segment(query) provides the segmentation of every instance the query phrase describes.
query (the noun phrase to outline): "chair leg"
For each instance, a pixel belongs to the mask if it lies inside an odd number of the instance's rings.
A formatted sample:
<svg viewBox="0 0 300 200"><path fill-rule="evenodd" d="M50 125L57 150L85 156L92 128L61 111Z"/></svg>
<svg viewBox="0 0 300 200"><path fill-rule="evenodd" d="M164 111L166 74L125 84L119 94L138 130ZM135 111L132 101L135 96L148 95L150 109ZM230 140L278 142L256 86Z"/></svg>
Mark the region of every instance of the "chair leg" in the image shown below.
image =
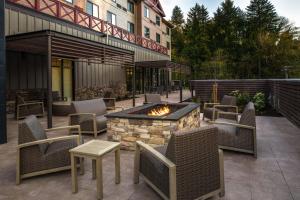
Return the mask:
<svg viewBox="0 0 300 200"><path fill-rule="evenodd" d="M17 152L16 167L16 184L19 185L21 181L20 170L20 152L18 148Z"/></svg>

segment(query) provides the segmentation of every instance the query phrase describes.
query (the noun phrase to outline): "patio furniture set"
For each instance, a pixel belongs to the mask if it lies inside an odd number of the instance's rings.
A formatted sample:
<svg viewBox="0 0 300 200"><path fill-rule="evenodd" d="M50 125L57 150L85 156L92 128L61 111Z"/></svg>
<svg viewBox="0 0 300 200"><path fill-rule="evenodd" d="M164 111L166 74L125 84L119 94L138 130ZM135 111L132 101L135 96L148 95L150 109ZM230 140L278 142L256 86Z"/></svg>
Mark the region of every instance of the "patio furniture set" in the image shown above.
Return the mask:
<svg viewBox="0 0 300 200"><path fill-rule="evenodd" d="M225 196L223 149L239 151L253 154L257 157L256 144L255 106L250 102L245 108L239 120L236 105L235 97L225 96L220 104L210 104L213 109L209 108L207 103L204 107L204 117L210 118L210 123L214 125L190 129L183 129L173 132L165 145L153 147L142 139L135 142L134 174L134 184L139 183L139 177L143 176L146 183L150 186L164 199L174 200L179 199L185 200L190 199L205 199L216 195ZM102 164L102 157L110 152L115 152L115 183L120 184L120 156L121 142L94 140L84 143L82 133L92 134L96 137L98 133L107 130L106 120L107 108L102 98L93 100L72 102L72 106L76 113L70 115L69 126L44 130L36 117L29 116L19 124L19 144L17 148L17 170L16 183L20 184L21 179L54 172L71 169L73 194L78 191L77 174L77 168L79 167L82 175L84 172L84 159L92 159L93 177L97 184L97 199L103 199ZM48 138L46 132L67 129L71 135L55 138ZM158 96L146 96L147 103L161 102Z"/></svg>

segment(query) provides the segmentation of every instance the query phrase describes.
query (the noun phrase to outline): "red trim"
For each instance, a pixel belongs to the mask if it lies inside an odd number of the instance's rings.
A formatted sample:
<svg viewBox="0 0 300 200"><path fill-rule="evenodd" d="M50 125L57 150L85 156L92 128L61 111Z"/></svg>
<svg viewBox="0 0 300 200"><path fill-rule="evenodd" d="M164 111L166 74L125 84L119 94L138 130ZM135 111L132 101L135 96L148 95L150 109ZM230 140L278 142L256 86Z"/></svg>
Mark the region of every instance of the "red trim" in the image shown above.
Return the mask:
<svg viewBox="0 0 300 200"><path fill-rule="evenodd" d="M141 36L130 33L126 30L111 24L107 23L100 19L90 15L82 11L82 9L76 8L64 3L57 0L32 0L34 1L26 0L7 0L7 1L21 5L52 16L55 16L60 19L69 21L81 26L89 28L99 32L105 33L107 31L111 35L117 38L133 43L160 53L168 55L168 49L152 40L145 38ZM108 29L106 31L106 24Z"/></svg>

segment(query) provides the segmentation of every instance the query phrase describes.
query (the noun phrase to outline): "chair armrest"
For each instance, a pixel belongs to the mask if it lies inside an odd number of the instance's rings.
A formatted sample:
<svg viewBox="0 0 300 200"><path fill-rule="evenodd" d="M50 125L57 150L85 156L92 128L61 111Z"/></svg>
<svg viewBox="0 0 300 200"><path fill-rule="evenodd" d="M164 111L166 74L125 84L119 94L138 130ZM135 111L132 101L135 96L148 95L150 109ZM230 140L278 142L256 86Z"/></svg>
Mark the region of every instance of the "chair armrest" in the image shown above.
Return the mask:
<svg viewBox="0 0 300 200"><path fill-rule="evenodd" d="M221 105L219 104L221 103L204 103L204 108L207 108L209 106Z"/></svg>
<svg viewBox="0 0 300 200"><path fill-rule="evenodd" d="M214 108L235 108L236 110L237 113L238 111L238 107L237 106L227 105L214 105Z"/></svg>
<svg viewBox="0 0 300 200"><path fill-rule="evenodd" d="M77 139L79 142L80 140L80 136L78 135L72 135L68 136L65 136L53 138L50 138L36 141L20 144L16 147L19 149L31 146L47 143L50 143L58 141L70 140Z"/></svg>
<svg viewBox="0 0 300 200"><path fill-rule="evenodd" d="M116 100L116 98L103 98L103 100Z"/></svg>
<svg viewBox="0 0 300 200"><path fill-rule="evenodd" d="M136 142L137 146L138 146L152 154L152 155L163 163L169 168L173 168L177 166L171 161L159 152L149 145L144 143L140 141L138 141Z"/></svg>
<svg viewBox="0 0 300 200"><path fill-rule="evenodd" d="M66 126L53 128L47 129L45 129L45 132L48 132L61 130L65 130L78 129L79 134L81 134L81 130L80 125L74 125L70 126Z"/></svg>
<svg viewBox="0 0 300 200"><path fill-rule="evenodd" d="M27 103L28 102L21 104L16 105L19 107L31 105L36 105L41 104L43 107L44 103L42 102L31 102Z"/></svg>
<svg viewBox="0 0 300 200"><path fill-rule="evenodd" d="M117 109L116 108L122 109L123 112L124 108L120 106L116 106L113 108Z"/></svg>
<svg viewBox="0 0 300 200"><path fill-rule="evenodd" d="M248 129L255 130L256 128L252 126L250 126L234 123L223 122L209 121L209 123L214 124L226 125L235 126L235 127Z"/></svg>
<svg viewBox="0 0 300 200"><path fill-rule="evenodd" d="M94 117L96 117L96 114L94 113L73 113L75 114L71 114L67 115L70 117L75 116L87 115L90 115Z"/></svg>

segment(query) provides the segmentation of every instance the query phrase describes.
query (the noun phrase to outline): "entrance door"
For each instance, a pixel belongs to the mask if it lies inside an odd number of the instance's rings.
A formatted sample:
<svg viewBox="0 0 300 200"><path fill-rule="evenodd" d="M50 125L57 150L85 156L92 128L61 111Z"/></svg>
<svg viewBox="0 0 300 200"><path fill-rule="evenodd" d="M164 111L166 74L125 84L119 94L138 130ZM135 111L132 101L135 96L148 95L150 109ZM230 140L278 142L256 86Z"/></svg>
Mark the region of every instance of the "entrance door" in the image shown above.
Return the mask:
<svg viewBox="0 0 300 200"><path fill-rule="evenodd" d="M72 85L73 80L72 71L73 65L72 61L61 59L54 58L52 61L52 91L58 91L59 93L62 97L66 97L68 100L72 100L73 94L73 83Z"/></svg>

